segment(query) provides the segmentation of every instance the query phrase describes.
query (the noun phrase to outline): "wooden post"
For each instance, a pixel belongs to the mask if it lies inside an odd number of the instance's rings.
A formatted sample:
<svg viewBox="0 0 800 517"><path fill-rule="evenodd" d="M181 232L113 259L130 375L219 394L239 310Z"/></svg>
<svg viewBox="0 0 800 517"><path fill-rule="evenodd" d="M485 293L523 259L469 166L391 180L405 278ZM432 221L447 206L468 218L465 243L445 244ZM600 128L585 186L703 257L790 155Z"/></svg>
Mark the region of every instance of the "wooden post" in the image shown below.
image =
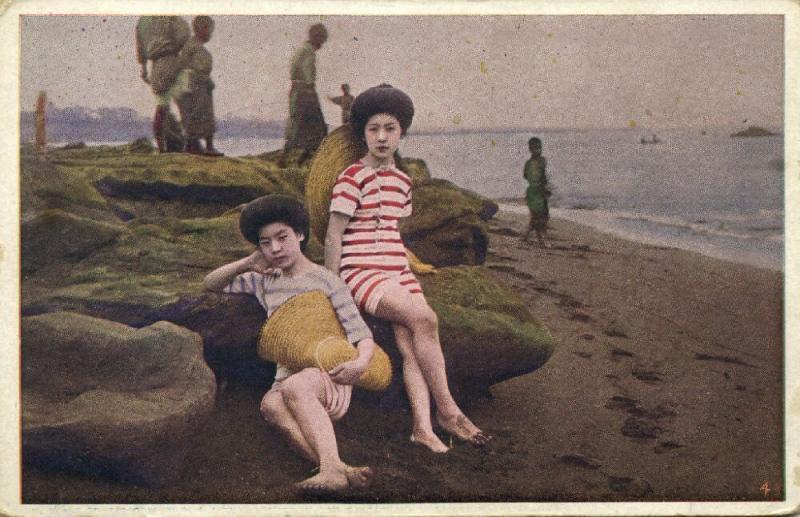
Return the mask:
<svg viewBox="0 0 800 517"><path fill-rule="evenodd" d="M46 134L46 117L45 113L46 109L46 92L40 91L36 102L35 123L35 146L38 152L46 156L47 151L46 147L47 143Z"/></svg>

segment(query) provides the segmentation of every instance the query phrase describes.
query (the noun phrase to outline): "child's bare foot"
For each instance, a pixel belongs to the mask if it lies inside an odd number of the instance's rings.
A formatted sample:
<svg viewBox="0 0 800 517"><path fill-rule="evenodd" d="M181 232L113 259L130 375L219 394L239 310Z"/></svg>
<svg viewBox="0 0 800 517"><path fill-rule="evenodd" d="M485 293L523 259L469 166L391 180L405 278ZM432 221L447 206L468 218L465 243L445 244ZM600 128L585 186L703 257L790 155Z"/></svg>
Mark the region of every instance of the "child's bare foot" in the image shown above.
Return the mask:
<svg viewBox="0 0 800 517"><path fill-rule="evenodd" d="M319 473L294 485L296 489L306 494L313 495L322 495L335 493L348 489L350 484L344 470L327 470L329 471Z"/></svg>
<svg viewBox="0 0 800 517"><path fill-rule="evenodd" d="M433 432L425 434L423 433L415 433L410 436L410 441L413 443L422 445L428 448L435 453L445 453L449 451L449 447L442 442Z"/></svg>
<svg viewBox="0 0 800 517"><path fill-rule="evenodd" d="M371 482L375 472L368 466L357 467L347 466L344 472L350 487L360 489L366 488Z"/></svg>
<svg viewBox="0 0 800 517"><path fill-rule="evenodd" d="M465 415L461 414L454 415L449 417L445 417L437 412L436 419L441 427L451 434L462 440L477 446L482 446L487 444L493 437L485 433L473 424Z"/></svg>

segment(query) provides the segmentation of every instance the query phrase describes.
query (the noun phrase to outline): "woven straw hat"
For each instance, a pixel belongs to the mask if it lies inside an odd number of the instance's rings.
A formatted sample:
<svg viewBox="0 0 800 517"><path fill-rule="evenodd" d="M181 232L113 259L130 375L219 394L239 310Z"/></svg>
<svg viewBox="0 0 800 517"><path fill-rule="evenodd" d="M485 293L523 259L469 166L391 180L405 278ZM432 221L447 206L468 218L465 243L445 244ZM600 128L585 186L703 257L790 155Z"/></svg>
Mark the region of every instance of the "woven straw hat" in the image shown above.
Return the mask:
<svg viewBox="0 0 800 517"><path fill-rule="evenodd" d="M260 334L257 347L258 355L263 359L280 363L292 370L298 371L307 367L317 367L326 371L357 356L356 348L348 342L344 331L327 296L322 291L312 291L294 296L284 303L269 317ZM392 367L388 356L380 347L376 347L366 371L355 384L364 389L377 391L387 388L392 379Z"/></svg>
<svg viewBox="0 0 800 517"><path fill-rule="evenodd" d="M311 232L323 242L326 234L329 216L330 199L333 187L339 174L346 168L364 156L367 150L362 141L355 137L350 126L346 123L327 135L318 148L311 164L305 190L306 194L306 206L309 212L311 220Z"/></svg>

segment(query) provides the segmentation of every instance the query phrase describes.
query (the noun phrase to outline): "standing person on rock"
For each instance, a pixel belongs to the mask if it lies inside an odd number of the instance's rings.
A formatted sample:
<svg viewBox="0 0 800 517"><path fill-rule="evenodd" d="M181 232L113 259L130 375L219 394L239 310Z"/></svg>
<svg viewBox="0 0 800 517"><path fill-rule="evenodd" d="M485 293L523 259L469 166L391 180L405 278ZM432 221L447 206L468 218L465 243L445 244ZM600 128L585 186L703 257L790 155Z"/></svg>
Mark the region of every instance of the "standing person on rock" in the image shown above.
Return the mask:
<svg viewBox="0 0 800 517"><path fill-rule="evenodd" d="M174 120L171 110L171 101L178 102L182 94L188 89L187 74L182 71L177 56L191 35L188 23L180 16L144 16L139 18L135 30L137 60L141 67L141 78L150 85L156 99L156 108L153 120L153 131L158 151L162 153L169 150L167 131L170 120ZM147 64L148 60L152 62L149 74Z"/></svg>
<svg viewBox="0 0 800 517"><path fill-rule="evenodd" d="M344 280L361 310L392 323L396 344L403 358L403 375L412 410L412 430L410 441L424 445L436 453L450 450L433 431L431 417L431 395L436 405L436 421L449 434L475 445L484 445L491 439L465 416L454 400L448 386L444 360L438 333L438 319L424 297L420 284L410 269L406 250L398 230L399 219L411 215L411 179L394 165L394 156L412 121L414 109L411 99L403 92L384 83L360 94L352 104L350 122L355 136L364 140L368 149L366 155L340 173L332 190L329 221L325 241L325 265Z"/></svg>
<svg viewBox="0 0 800 517"><path fill-rule="evenodd" d="M289 97L289 115L285 135L284 156L293 149L303 149L301 162L313 154L327 134L327 129L321 109L318 96L315 89L316 69L315 52L320 49L328 37L327 28L322 24L315 24L309 28L308 39L301 47L296 50L291 60L290 71L291 87Z"/></svg>
<svg viewBox="0 0 800 517"><path fill-rule="evenodd" d="M179 55L178 63L180 67L188 71L188 91L182 95L178 104L181 112L181 119L186 139L185 151L192 154L203 154L209 156L223 156L220 152L215 149L213 141L215 130L215 123L212 92L215 86L210 76L212 68L212 56L204 46L211 38L214 27L214 21L208 16L198 16L193 19L192 26L194 34L184 46ZM200 143L200 139L205 139L205 150Z"/></svg>

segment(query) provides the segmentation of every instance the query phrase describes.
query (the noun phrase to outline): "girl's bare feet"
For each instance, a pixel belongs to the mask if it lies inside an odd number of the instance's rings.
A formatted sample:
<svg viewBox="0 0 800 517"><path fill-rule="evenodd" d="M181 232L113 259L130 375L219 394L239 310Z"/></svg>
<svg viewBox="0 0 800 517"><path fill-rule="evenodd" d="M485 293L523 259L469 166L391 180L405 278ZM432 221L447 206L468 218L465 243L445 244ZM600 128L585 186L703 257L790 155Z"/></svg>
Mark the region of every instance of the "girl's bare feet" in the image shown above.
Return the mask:
<svg viewBox="0 0 800 517"><path fill-rule="evenodd" d="M454 415L449 417L445 417L441 414L437 412L436 419L439 425L445 430L451 434L464 441L477 446L482 446L487 444L493 437L485 433L475 426L465 415L461 414Z"/></svg>
<svg viewBox="0 0 800 517"><path fill-rule="evenodd" d="M368 466L356 467L346 466L345 471L345 475L351 488L355 488L362 489L367 487L371 482L375 472Z"/></svg>
<svg viewBox="0 0 800 517"><path fill-rule="evenodd" d="M295 484L295 488L305 494L314 495L322 495L331 494L348 489L350 485L349 481L343 470L327 470Z"/></svg>
<svg viewBox="0 0 800 517"><path fill-rule="evenodd" d="M410 436L410 440L412 443L419 444L426 447L435 453L445 453L449 451L449 447L442 442L433 432L429 433L415 433Z"/></svg>
<svg viewBox="0 0 800 517"><path fill-rule="evenodd" d="M367 466L359 467L353 467L345 464L342 469L328 469L313 476L305 480L295 484L295 488L306 494L313 495L321 495L332 494L344 491L351 488L360 489L366 488L371 483L373 476L373 472L371 468Z"/></svg>

